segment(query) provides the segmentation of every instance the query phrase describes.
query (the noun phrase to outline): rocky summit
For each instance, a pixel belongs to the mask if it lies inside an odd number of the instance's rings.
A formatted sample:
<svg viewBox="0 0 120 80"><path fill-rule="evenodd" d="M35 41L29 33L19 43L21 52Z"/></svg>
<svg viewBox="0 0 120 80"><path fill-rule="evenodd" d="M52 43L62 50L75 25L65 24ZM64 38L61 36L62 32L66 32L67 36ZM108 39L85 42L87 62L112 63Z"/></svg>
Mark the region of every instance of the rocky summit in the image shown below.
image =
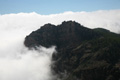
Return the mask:
<svg viewBox="0 0 120 80"><path fill-rule="evenodd" d="M65 21L61 24L56 26L57 25L50 24L46 24L39 29L35 31L33 31L30 35L26 36L24 43L26 47L30 48L28 49L35 48L40 45L46 47L56 46L57 53L53 53L52 59L54 62L51 66L51 67L53 70L53 74L57 74L59 79L60 77L61 79L62 80L120 80L120 35L115 33L111 32L108 30L101 28L90 29L74 21Z"/></svg>

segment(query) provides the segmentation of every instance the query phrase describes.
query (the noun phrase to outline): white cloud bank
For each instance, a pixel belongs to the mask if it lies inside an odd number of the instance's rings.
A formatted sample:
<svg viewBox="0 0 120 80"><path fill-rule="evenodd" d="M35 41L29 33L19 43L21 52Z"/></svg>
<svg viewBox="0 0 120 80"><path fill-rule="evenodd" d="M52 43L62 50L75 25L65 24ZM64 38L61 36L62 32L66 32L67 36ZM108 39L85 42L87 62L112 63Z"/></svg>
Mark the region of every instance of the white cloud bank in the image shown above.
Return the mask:
<svg viewBox="0 0 120 80"><path fill-rule="evenodd" d="M40 51L36 51L34 50L30 51L25 48L23 49L19 49L19 48L17 49L14 47L15 50L13 50L13 48L8 47L11 48L6 50L6 51L8 55L4 56L0 56L0 80L53 80L53 74L52 76L50 67L51 61L51 56L54 50L54 47L47 49L43 47L38 50ZM11 55L8 54L13 54ZM13 47L12 45L11 47ZM21 47L20 45L19 47Z"/></svg>
<svg viewBox="0 0 120 80"><path fill-rule="evenodd" d="M46 15L41 15L34 12L32 13L26 13L10 14L0 15L0 80L52 80L52 76L53 77L50 70L51 58L52 53L55 51L53 47L49 49L43 48L43 47L38 51L30 51L25 48L23 44L23 43L25 36L32 32L32 31L37 29L41 26L47 23L51 23L57 25L64 21L70 20L74 20L77 22L81 23L81 24L90 28L100 27L108 29L114 32L120 32L120 10L108 10L110 11L100 10L102 11L88 12L67 12L58 14Z"/></svg>

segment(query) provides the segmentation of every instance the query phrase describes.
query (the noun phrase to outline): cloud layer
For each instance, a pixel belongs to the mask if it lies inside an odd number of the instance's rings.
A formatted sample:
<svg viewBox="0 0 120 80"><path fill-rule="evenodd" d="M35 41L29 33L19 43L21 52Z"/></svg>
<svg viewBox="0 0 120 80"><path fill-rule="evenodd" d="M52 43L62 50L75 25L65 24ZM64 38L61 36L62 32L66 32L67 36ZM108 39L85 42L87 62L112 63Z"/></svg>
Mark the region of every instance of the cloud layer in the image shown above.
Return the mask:
<svg viewBox="0 0 120 80"><path fill-rule="evenodd" d="M32 32L32 31L37 29L41 26L47 23L51 23L57 25L64 21L73 20L80 23L85 26L92 28L100 27L108 29L114 32L120 32L120 10L111 10L107 11L105 10L99 10L101 11L87 12L71 12L71 11L58 14L45 15L41 15L34 12L30 13L26 13L10 14L0 15L0 80L52 80L53 78L53 74L52 76L50 68L51 60L51 56L55 49L54 47L47 49L43 47L40 47L38 51L33 50L29 51L23 44L25 36Z"/></svg>
<svg viewBox="0 0 120 80"><path fill-rule="evenodd" d="M24 48L25 49L19 50L19 48L16 52L16 50L11 51L11 50L8 49L7 52L8 52L7 54L11 53L12 52L12 55L7 55L3 57L0 57L0 80L53 80L53 78L51 72L50 66L51 62L51 54L53 53L54 49L54 47L47 49L43 47L38 50L40 51L36 51L34 50L30 51ZM14 49L16 49L15 47Z"/></svg>

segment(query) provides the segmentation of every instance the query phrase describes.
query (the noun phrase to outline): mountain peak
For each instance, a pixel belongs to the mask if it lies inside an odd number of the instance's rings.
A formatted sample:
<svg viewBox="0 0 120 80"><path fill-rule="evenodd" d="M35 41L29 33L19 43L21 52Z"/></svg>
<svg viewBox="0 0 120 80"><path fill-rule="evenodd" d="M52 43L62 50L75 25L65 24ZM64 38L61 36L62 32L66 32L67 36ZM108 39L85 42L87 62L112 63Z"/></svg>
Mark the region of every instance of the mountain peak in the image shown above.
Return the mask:
<svg viewBox="0 0 120 80"><path fill-rule="evenodd" d="M74 23L78 23L76 22L71 20L69 21L63 21L62 24Z"/></svg>
<svg viewBox="0 0 120 80"><path fill-rule="evenodd" d="M46 24L39 29L35 32L35 31L30 34L30 35L26 37L25 41L25 45L28 47L32 47L40 45L47 47L49 47L53 45L57 46L58 48L62 47L66 47L68 44L71 45L73 44L76 45L81 42L85 40L87 40L95 38L97 35L98 37L98 34L92 30L85 27L74 21L63 21L65 22L61 22L63 23L57 26L53 25L48 23L49 24Z"/></svg>
<svg viewBox="0 0 120 80"><path fill-rule="evenodd" d="M62 26L64 26L68 27L66 26L71 27L77 27L75 26L84 27L82 25L74 21L63 21L61 25Z"/></svg>
<svg viewBox="0 0 120 80"><path fill-rule="evenodd" d="M50 23L48 23L43 26L45 27L47 27L56 26Z"/></svg>
<svg viewBox="0 0 120 80"><path fill-rule="evenodd" d="M52 59L54 62L51 67L56 74L60 75L60 79L61 78L65 76L60 73L65 73L67 76L63 79L60 80L120 80L120 39L120 35L113 33L105 29L98 28L94 29L90 29L85 27L74 21L65 21L61 24L56 26L51 24L46 24L39 29L33 32L25 38L25 42L24 43L26 47L31 48L31 47L34 48L37 46L42 46L49 47L53 45L55 45L56 46L57 54L54 54L53 52Z"/></svg>

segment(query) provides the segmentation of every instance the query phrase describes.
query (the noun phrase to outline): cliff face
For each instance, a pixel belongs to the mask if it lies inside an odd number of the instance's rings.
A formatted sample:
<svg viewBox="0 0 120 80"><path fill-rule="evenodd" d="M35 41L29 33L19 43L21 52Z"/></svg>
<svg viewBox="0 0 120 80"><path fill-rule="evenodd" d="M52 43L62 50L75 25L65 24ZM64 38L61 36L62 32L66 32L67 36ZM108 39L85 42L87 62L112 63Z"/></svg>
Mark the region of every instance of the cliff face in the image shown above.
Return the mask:
<svg viewBox="0 0 120 80"><path fill-rule="evenodd" d="M34 48L37 46L41 45L47 47L51 47L49 46L55 45L57 50L57 54L53 54L52 60L56 62L54 64L53 62L52 69L53 69L55 74L59 74L62 79L64 75L60 74L62 73L66 73L67 76L64 77L64 80L119 80L120 78L120 35L116 34L104 29L99 28L93 29L89 29L83 26L78 23L71 21L67 21L69 22L64 22L60 25L55 26L55 25L50 24L46 24L36 31L33 31L30 35L25 38L25 40L24 44L29 48Z"/></svg>

